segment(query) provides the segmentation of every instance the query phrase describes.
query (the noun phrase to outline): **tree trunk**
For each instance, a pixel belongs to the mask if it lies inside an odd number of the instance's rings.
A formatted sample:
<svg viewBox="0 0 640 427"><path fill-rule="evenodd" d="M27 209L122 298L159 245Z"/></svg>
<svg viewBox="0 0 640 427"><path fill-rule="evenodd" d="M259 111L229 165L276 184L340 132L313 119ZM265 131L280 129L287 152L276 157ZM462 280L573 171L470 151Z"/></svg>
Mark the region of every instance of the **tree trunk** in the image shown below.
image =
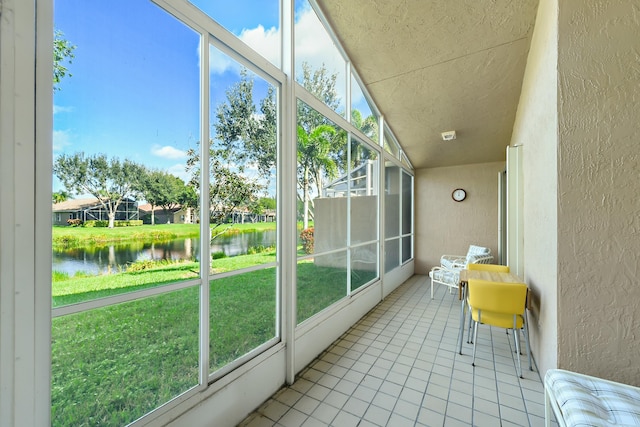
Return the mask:
<svg viewBox="0 0 640 427"><path fill-rule="evenodd" d="M309 202L308 187L309 183L308 174L309 174L308 169L305 168L304 172L303 185L303 229L304 230L308 228L309 216L308 214L309 210Z"/></svg>
<svg viewBox="0 0 640 427"><path fill-rule="evenodd" d="M151 225L155 225L155 217L154 213L155 211L155 207L152 203L151 205Z"/></svg>
<svg viewBox="0 0 640 427"><path fill-rule="evenodd" d="M108 215L109 220L108 227L108 228L113 229L115 225L115 211L113 212L109 212Z"/></svg>
<svg viewBox="0 0 640 427"><path fill-rule="evenodd" d="M323 197L323 189L322 176L321 172L317 172L315 175L317 194L318 192L317 197Z"/></svg>

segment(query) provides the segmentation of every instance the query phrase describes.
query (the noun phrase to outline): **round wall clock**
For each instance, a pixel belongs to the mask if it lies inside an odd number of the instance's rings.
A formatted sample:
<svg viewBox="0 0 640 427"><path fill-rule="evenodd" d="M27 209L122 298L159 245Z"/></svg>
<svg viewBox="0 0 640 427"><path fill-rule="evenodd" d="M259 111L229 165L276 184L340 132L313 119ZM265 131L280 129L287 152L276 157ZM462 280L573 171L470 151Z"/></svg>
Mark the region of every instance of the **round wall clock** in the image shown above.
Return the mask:
<svg viewBox="0 0 640 427"><path fill-rule="evenodd" d="M452 196L453 200L457 202L461 202L461 201L465 200L466 196L466 191L463 189L459 188L454 190L453 189Z"/></svg>

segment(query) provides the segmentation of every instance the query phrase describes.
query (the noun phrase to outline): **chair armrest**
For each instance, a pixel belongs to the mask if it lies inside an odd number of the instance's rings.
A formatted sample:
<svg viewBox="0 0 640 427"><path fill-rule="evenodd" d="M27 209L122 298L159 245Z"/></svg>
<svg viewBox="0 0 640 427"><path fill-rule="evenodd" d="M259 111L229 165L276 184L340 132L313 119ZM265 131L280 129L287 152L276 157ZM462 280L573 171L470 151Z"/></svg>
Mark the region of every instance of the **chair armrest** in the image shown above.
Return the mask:
<svg viewBox="0 0 640 427"><path fill-rule="evenodd" d="M454 269L449 269L439 266L435 266L430 270L429 275L434 282L445 284L449 286L458 287L459 281L460 270Z"/></svg>
<svg viewBox="0 0 640 427"><path fill-rule="evenodd" d="M441 259L455 260L456 259L466 259L466 255L446 255L446 254L441 256Z"/></svg>
<svg viewBox="0 0 640 427"><path fill-rule="evenodd" d="M484 255L480 256L472 256L471 261L470 263L479 264L489 264L494 259L493 255Z"/></svg>
<svg viewBox="0 0 640 427"><path fill-rule="evenodd" d="M441 270L446 271L453 272L457 273L459 271L455 270L449 269L445 267L441 266L435 266L431 268L431 271L436 271Z"/></svg>
<svg viewBox="0 0 640 427"><path fill-rule="evenodd" d="M461 269L465 268L466 264L466 255L442 255L440 261L442 267L450 269Z"/></svg>

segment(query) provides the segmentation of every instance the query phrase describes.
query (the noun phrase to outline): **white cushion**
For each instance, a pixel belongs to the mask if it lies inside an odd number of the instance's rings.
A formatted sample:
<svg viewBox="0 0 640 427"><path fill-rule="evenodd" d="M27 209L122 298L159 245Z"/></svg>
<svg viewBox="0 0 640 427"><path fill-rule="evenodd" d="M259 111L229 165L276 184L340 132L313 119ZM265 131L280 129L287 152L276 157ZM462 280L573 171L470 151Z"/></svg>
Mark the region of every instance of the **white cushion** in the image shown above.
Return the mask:
<svg viewBox="0 0 640 427"><path fill-rule="evenodd" d="M441 257L441 266L448 269L460 268L461 267L455 266L463 261L463 259L457 259Z"/></svg>
<svg viewBox="0 0 640 427"><path fill-rule="evenodd" d="M466 264L474 263L477 259L488 256L490 253L490 249L473 245L471 245L467 254L466 259Z"/></svg>
<svg viewBox="0 0 640 427"><path fill-rule="evenodd" d="M452 286L457 286L459 282L459 271L453 270L437 269L433 269L429 274L432 279L438 282L448 284Z"/></svg>
<svg viewBox="0 0 640 427"><path fill-rule="evenodd" d="M558 369L550 369L545 376L545 388L549 390L551 398L555 400L561 412L560 416L568 426L603 426L607 425L628 426L640 426L640 388L633 387Z"/></svg>
<svg viewBox="0 0 640 427"><path fill-rule="evenodd" d="M472 255L486 255L490 254L490 249L485 247L482 247L474 245L470 245L467 254L467 256Z"/></svg>

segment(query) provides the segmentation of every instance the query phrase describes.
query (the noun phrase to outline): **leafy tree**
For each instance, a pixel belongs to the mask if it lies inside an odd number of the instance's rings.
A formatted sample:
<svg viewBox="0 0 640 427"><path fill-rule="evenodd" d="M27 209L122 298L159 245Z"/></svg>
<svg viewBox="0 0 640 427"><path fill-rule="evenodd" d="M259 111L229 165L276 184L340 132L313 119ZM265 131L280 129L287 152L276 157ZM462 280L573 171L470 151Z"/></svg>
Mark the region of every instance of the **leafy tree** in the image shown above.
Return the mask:
<svg viewBox="0 0 640 427"><path fill-rule="evenodd" d="M307 222L312 212L312 202L309 197L309 185L315 185L317 194L321 195L323 191L323 181L337 177L340 170L346 170L346 157L347 135L345 131L338 128L324 116L306 104L299 101L297 106L298 140L298 186L302 192L304 228L307 228ZM314 70L306 61L302 66L302 77L300 82L302 86L332 109L337 111L340 105L340 100L336 88L337 74L330 74L324 63L320 68ZM313 147L318 141L312 142L310 147L308 142L316 140L320 136L322 140L322 149L317 151ZM326 133L327 127L331 127L334 132ZM314 152L320 156L313 158Z"/></svg>
<svg viewBox="0 0 640 427"><path fill-rule="evenodd" d="M271 197L263 197L259 199L259 203L263 210L275 210L276 208L276 199Z"/></svg>
<svg viewBox="0 0 640 427"><path fill-rule="evenodd" d="M267 96L260 101L260 113L258 113L253 97L254 82L246 69L241 69L240 80L226 91L226 101L218 105L216 112L216 122L214 126L216 133L216 140L220 142L220 148L226 151L226 155L235 160L240 167L248 162L255 162L261 174L266 178L270 178L275 168L276 156L276 131L277 115L275 101L275 93L272 85L268 89Z"/></svg>
<svg viewBox="0 0 640 427"><path fill-rule="evenodd" d="M226 100L216 108L215 138L210 141L210 202L212 211L210 221L218 226L223 223L232 212L241 206L255 212L257 208L258 193L264 189L256 180L246 177L244 173L247 164L254 163L263 177L270 179L275 168L276 156L276 124L277 114L274 89L269 87L267 96L259 102L259 110L253 98L254 82L247 69L243 69L240 74L240 80L226 91ZM192 149L188 151L187 171L192 173L191 184L198 189L200 172L198 151Z"/></svg>
<svg viewBox="0 0 640 427"><path fill-rule="evenodd" d="M259 113L252 95L254 84L247 71L243 69L239 81L226 91L226 101L219 105L216 111L216 138L220 143L220 150L241 167L248 162L254 162L263 176L269 177L275 168L276 158L276 122L277 114L274 89L270 88L267 96L259 102ZM298 186L300 190L299 197L303 201L304 217L308 223L312 202L309 196L310 186L315 185L318 195L322 194L323 180L335 177L340 167L346 171L346 132L335 128L333 124L321 114L302 102L298 102L297 110L298 120ZM309 91L335 111L340 107L340 100L336 89L337 75L329 73L324 63L320 68L315 70L307 63L303 63L300 83Z"/></svg>
<svg viewBox="0 0 640 427"><path fill-rule="evenodd" d="M179 201L180 205L184 208L188 208L195 209L198 207L198 195L196 191L192 185L186 184L183 189L179 196Z"/></svg>
<svg viewBox="0 0 640 427"><path fill-rule="evenodd" d="M155 224L154 208L160 206L166 212L172 209L183 205L186 200L185 195L188 191L183 180L173 175L163 171L155 170L147 172L141 179L140 184L141 193L145 200L152 206L151 221L152 225Z"/></svg>
<svg viewBox="0 0 640 427"><path fill-rule="evenodd" d="M275 211L276 207L276 202L275 198L267 197L262 197L249 204L248 209L250 212L254 214L251 218L252 218L252 222L258 221L258 217L267 213L268 210Z"/></svg>
<svg viewBox="0 0 640 427"><path fill-rule="evenodd" d="M63 190L60 190L60 191L52 193L52 201L54 204L63 202L69 199L70 197L69 193Z"/></svg>
<svg viewBox="0 0 640 427"><path fill-rule="evenodd" d="M302 68L302 76L299 82L303 87L317 98L326 104L330 108L337 111L340 105L340 100L336 88L337 74L329 74L324 62L320 68L314 70L309 63L303 61ZM322 124L326 124L326 119L319 113L298 104L298 122L307 130Z"/></svg>
<svg viewBox="0 0 640 427"><path fill-rule="evenodd" d="M213 147L213 142L210 142L210 166L209 171L210 223L214 225L214 229L225 223L228 217L238 208L250 206L258 197L259 192L265 188L256 181L246 177L240 172L233 169L229 160L229 154L227 150ZM201 170L198 149L188 149L187 171L193 174L190 183L194 188L199 189L200 185L200 176Z"/></svg>
<svg viewBox="0 0 640 427"><path fill-rule="evenodd" d="M359 110L354 109L351 113L351 121L354 126L359 129L374 142L377 143L379 135L378 132L379 127L376 119L374 115L370 115L363 120L362 115Z"/></svg>
<svg viewBox="0 0 640 427"><path fill-rule="evenodd" d="M100 154L85 157L83 151L72 155L60 155L54 162L53 172L60 180L68 191L72 194L90 194L97 198L100 203L107 212L109 220L109 228L113 228L116 214L119 205L126 198L133 198L139 191L141 178L145 173L144 167L129 160L120 161L116 158L107 159L106 155Z"/></svg>
<svg viewBox="0 0 640 427"><path fill-rule="evenodd" d="M297 153L299 183L303 192L303 229L307 229L309 221L309 188L311 180L311 175L317 175L320 170L325 170L329 174L335 173L335 165L330 156L332 145L332 138L336 132L334 127L327 125L319 125L310 132L307 132L302 126L298 126L297 137L298 135L298 155Z"/></svg>
<svg viewBox="0 0 640 427"><path fill-rule="evenodd" d="M64 64L64 63L71 64L73 59L75 56L73 53L77 46L71 44L68 40L65 39L62 31L57 30L54 32L53 53L53 84L54 90L60 90L59 84L64 77L67 76L71 77L72 75Z"/></svg>

